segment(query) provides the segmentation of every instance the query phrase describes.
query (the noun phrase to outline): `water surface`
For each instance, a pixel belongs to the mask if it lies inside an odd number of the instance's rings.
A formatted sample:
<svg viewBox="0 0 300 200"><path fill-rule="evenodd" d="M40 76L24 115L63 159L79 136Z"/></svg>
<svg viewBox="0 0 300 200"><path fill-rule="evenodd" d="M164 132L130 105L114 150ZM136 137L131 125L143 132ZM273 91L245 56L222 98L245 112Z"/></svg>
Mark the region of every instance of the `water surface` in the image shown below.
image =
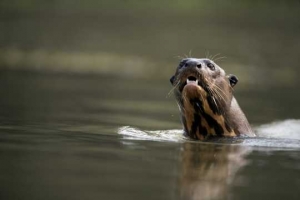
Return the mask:
<svg viewBox="0 0 300 200"><path fill-rule="evenodd" d="M191 141L183 137L175 100L167 95L170 89L168 82L164 83L157 81L121 78L87 74L75 74L16 71L4 71L0 72L0 104L1 108L0 119L0 177L1 199L284 199L298 199L299 195L300 177L299 122L290 120L268 125L263 120L271 122L277 118L271 113L266 113L256 119L257 113L247 112L250 119L255 119L256 127L262 138L231 141L216 141L207 143ZM245 111L252 111L251 101L259 101L254 96L248 102L246 96L239 92ZM264 98L260 96L260 102L267 102ZM284 129L288 132L280 134Z"/></svg>

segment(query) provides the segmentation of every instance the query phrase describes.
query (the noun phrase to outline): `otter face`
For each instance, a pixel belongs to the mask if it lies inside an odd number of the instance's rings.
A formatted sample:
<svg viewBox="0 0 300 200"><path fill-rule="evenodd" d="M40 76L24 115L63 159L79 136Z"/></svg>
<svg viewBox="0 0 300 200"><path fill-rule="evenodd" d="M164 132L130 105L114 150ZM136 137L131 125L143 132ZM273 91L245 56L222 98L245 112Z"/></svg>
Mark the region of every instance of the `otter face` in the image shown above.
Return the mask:
<svg viewBox="0 0 300 200"><path fill-rule="evenodd" d="M212 61L208 59L186 58L181 61L178 66L174 75L170 80L173 86L176 99L182 116L182 120L186 134L193 138L203 140L209 136L220 135L226 135L231 136L235 134L226 119L226 111L230 106L232 98L232 88L237 82L237 78L233 75L226 76L225 71Z"/></svg>

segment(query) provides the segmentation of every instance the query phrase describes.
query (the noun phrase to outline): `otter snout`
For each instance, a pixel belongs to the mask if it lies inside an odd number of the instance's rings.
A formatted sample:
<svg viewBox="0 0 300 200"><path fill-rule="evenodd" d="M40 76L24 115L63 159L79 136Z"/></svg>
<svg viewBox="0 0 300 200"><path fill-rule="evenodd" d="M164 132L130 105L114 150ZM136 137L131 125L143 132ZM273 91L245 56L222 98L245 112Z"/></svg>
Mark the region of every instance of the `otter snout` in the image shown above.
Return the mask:
<svg viewBox="0 0 300 200"><path fill-rule="evenodd" d="M201 62L197 59L188 59L184 65L184 67L193 68L201 68L202 67Z"/></svg>

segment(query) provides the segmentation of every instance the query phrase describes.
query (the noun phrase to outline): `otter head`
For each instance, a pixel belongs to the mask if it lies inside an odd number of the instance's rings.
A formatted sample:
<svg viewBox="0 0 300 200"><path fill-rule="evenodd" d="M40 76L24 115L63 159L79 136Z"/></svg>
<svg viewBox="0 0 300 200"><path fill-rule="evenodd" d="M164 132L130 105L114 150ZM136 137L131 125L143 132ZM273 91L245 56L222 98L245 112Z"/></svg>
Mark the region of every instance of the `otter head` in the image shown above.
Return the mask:
<svg viewBox="0 0 300 200"><path fill-rule="evenodd" d="M174 75L170 80L173 86L176 99L181 113L185 134L194 139L204 140L205 139L212 136L235 136L234 130L227 119L227 112L230 108L233 95L232 96L233 87L237 84L238 80L235 75L226 75L224 70L211 60L207 59L187 58L181 61L178 66Z"/></svg>

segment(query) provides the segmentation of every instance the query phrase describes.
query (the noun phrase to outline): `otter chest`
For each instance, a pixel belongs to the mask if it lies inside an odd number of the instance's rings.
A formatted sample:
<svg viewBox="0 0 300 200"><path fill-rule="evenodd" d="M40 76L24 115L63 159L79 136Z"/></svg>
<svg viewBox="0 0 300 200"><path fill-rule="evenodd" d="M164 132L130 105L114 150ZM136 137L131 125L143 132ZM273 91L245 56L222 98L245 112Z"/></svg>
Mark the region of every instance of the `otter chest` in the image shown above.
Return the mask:
<svg viewBox="0 0 300 200"><path fill-rule="evenodd" d="M223 113L219 110L222 110L216 106L215 99L207 94L203 89L199 88L195 90L187 88L188 92L183 90L183 114L182 119L188 136L194 139L204 140L209 137L220 136L236 136L235 132L230 126Z"/></svg>

